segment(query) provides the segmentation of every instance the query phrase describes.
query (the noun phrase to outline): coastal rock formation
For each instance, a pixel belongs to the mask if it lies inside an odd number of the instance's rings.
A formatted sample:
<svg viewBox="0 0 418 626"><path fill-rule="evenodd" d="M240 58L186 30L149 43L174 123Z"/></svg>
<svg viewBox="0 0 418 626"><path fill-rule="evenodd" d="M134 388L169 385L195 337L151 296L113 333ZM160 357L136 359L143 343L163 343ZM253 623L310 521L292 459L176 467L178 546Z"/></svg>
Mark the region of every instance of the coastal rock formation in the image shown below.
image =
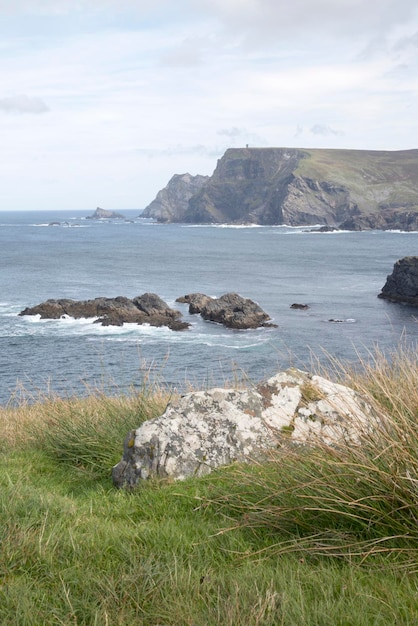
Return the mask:
<svg viewBox="0 0 418 626"><path fill-rule="evenodd" d="M370 407L359 394L348 388L318 376L312 376L299 370L293 369L278 374L257 387L244 390L215 388L205 391L190 393L169 404L163 415L144 423L137 429L128 433L124 445L123 459L113 468L113 482L118 487L134 488L143 480L154 477L170 477L174 479L185 479L191 476L201 476L209 473L218 467L236 462L249 462L263 458L269 450L278 448L288 442L303 444L350 442L358 442L362 432L369 430L378 419Z"/></svg>
<svg viewBox="0 0 418 626"><path fill-rule="evenodd" d="M236 329L253 329L261 327L276 327L276 325L270 322L270 317L258 304L235 293L227 293L218 298L212 298L206 295L199 293L193 293L178 298L175 302L189 303L189 314L200 314L203 319L214 322L220 323L229 328Z"/></svg>
<svg viewBox="0 0 418 626"><path fill-rule="evenodd" d="M377 212L366 215L362 214L357 216L352 216L340 224L339 228L342 230L348 230L357 231L374 229L375 230L397 230L409 232L418 230L418 213L412 205L412 210L408 210L408 205L406 202L404 209L390 208L382 208Z"/></svg>
<svg viewBox="0 0 418 626"><path fill-rule="evenodd" d="M91 216L87 216L87 219L125 219L125 216L115 211L111 211L103 209L99 207L98 206L96 210Z"/></svg>
<svg viewBox="0 0 418 626"><path fill-rule="evenodd" d="M200 188L188 197L183 194L181 202L170 190L173 179L150 206L155 206L154 216L148 208L146 215L167 221L193 223L285 224L293 226L307 226L320 225L352 230L381 229L418 230L418 150L390 152L386 151L275 148L251 148L229 149L219 161L212 176L199 182Z"/></svg>
<svg viewBox="0 0 418 626"><path fill-rule="evenodd" d="M108 327L110 325L121 326L125 323L148 324L152 326L166 326L173 330L184 330L190 327L188 323L181 321L181 313L169 307L158 295L151 293L146 293L141 296L136 297L132 300L121 296L114 298L96 298L92 300L78 301L67 299L50 299L36 306L27 308L20 312L19 315L40 315L42 319L59 319L65 316L77 319L82 318L98 318L94 321Z"/></svg>
<svg viewBox="0 0 418 626"><path fill-rule="evenodd" d="M290 305L291 310L292 309L301 310L306 310L310 308L309 305L302 303L294 303Z"/></svg>
<svg viewBox="0 0 418 626"><path fill-rule="evenodd" d="M199 175L193 176L188 173L181 175L174 175L165 188L159 191L155 199L148 205L140 216L146 218L153 218L160 222L182 221L187 210L190 198L200 190L210 177Z"/></svg>
<svg viewBox="0 0 418 626"><path fill-rule="evenodd" d="M418 256L400 258L395 264L392 273L388 276L385 284L381 292L378 297L394 302L406 303L414 306L418 306Z"/></svg>

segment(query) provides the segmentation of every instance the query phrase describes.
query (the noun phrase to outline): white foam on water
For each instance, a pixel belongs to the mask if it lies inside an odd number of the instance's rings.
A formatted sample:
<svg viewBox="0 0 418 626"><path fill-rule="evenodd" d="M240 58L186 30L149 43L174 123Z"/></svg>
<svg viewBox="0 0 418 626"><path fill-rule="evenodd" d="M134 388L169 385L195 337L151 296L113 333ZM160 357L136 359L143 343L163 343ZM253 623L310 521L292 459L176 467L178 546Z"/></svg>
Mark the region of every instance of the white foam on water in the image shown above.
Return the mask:
<svg viewBox="0 0 418 626"><path fill-rule="evenodd" d="M204 228L227 229L244 229L265 228L270 226L255 224L181 224L180 228Z"/></svg>
<svg viewBox="0 0 418 626"><path fill-rule="evenodd" d="M384 232L399 234L412 235L417 235L418 233L418 231L407 231L401 230L389 229Z"/></svg>
<svg viewBox="0 0 418 626"><path fill-rule="evenodd" d="M42 319L39 314L37 315L30 315L22 317L27 323L44 327L48 327L60 331L64 331L64 334L71 333L80 333L91 332L94 334L105 334L108 332L127 332L126 326L135 326L134 324L126 325L122 327L114 326L103 326L100 324L94 324L99 317L85 318L80 318L76 319L67 315L63 315L60 319Z"/></svg>
<svg viewBox="0 0 418 626"><path fill-rule="evenodd" d="M22 309L23 308L19 305L13 304L9 302L0 302L0 316L3 317L16 317L18 314Z"/></svg>
<svg viewBox="0 0 418 626"><path fill-rule="evenodd" d="M181 345L197 347L202 346L219 348L233 350L242 350L256 348L269 342L270 338L264 330L238 331L231 330L227 333L214 333L209 331L213 329L213 325L208 326L208 333L192 327L188 330L182 331L173 331L166 327L154 327L146 325L139 326L133 325L135 328L131 333L118 333L104 334L96 333L90 336L88 340L91 341L105 340L111 342L123 342L161 345L161 343L172 345ZM247 335L251 332L251 338Z"/></svg>
<svg viewBox="0 0 418 626"><path fill-rule="evenodd" d="M302 231L307 234L326 235L335 235L353 233L365 232L363 231L357 231L338 229L339 230L324 231L314 230Z"/></svg>
<svg viewBox="0 0 418 626"><path fill-rule="evenodd" d="M329 323L338 324L352 324L357 322L357 320L353 318L331 318L327 320L322 320Z"/></svg>

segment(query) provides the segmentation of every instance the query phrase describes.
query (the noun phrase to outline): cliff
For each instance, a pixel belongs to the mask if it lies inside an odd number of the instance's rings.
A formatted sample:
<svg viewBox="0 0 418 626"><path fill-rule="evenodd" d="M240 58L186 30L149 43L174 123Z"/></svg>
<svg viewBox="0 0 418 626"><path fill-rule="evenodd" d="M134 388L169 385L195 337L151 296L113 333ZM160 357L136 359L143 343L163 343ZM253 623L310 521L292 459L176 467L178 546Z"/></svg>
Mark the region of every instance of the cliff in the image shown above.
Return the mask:
<svg viewBox="0 0 418 626"><path fill-rule="evenodd" d="M173 222L204 223L241 223L307 225L321 224L356 230L367 228L418 230L418 150L394 151L269 148L228 149L219 161L212 176L199 181L199 189L191 188L183 176L182 202L170 189L176 177L168 185L146 209L146 216ZM158 200L162 208L164 199L164 212L152 214Z"/></svg>
<svg viewBox="0 0 418 626"><path fill-rule="evenodd" d="M205 183L209 180L209 176L198 175L194 176L188 173L181 175L174 175L165 188L159 191L155 199L146 207L140 217L153 218L161 222L172 222L183 221L184 216L188 208L191 197L198 192Z"/></svg>

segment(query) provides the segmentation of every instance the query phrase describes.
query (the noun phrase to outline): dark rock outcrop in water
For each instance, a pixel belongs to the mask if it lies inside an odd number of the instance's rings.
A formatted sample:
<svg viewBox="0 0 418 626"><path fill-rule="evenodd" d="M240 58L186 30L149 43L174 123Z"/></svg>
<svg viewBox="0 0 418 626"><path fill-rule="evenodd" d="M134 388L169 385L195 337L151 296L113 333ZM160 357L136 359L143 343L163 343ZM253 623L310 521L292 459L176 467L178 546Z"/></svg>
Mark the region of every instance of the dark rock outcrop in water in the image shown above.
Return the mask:
<svg viewBox="0 0 418 626"><path fill-rule="evenodd" d="M165 188L159 191L156 197L145 209L140 217L155 219L160 222L173 222L182 221L189 205L189 201L193 195L197 193L209 179L209 176L198 175L194 176L187 173L182 175L174 175Z"/></svg>
<svg viewBox="0 0 418 626"><path fill-rule="evenodd" d="M235 293L228 293L218 298L212 298L200 293L184 295L175 301L189 304L189 312L192 314L200 314L203 319L219 323L229 328L236 329L253 329L261 327L278 327L270 321L270 316L256 303L249 299L246 299Z"/></svg>
<svg viewBox="0 0 418 626"><path fill-rule="evenodd" d="M173 330L185 330L191 325L181 320L181 313L169 307L158 295L151 293L146 293L133 299L125 297L107 298L101 297L90 300L77 301L70 299L50 299L33 307L28 307L19 313L20 316L31 315L39 315L43 319L59 319L66 316L76 319L85 318L97 318L94 323L99 323L104 326L121 326L125 323L148 324L152 326L166 326ZM200 313L203 319L220 323L229 328L236 329L249 329L261 327L277 327L269 322L270 318L257 304L234 293L229 293L217 298L211 298L203 294L195 293L178 298L177 302L188 303L190 314Z"/></svg>
<svg viewBox="0 0 418 626"><path fill-rule="evenodd" d="M158 295L151 293L146 293L131 300L125 297L107 298L96 298L92 300L78 301L68 299L48 300L36 306L24 309L19 315L40 315L42 319L59 319L65 315L76 319L83 318L98 318L95 322L107 326L111 325L120 326L125 323L148 324L152 326L166 326L173 330L186 330L190 325L182 321L180 312L170 308Z"/></svg>
<svg viewBox="0 0 418 626"><path fill-rule="evenodd" d="M385 284L381 292L378 297L394 302L398 302L418 306L418 257L412 256L399 259L395 264L392 273L388 276Z"/></svg>
<svg viewBox="0 0 418 626"><path fill-rule="evenodd" d="M306 310L310 308L309 305L308 305L304 303L294 303L290 305L291 310L292 309L301 310Z"/></svg>
<svg viewBox="0 0 418 626"><path fill-rule="evenodd" d="M245 223L302 226L320 225L352 230L383 229L418 230L418 150L389 151L273 148L236 148L228 150L219 161L213 175L205 181L200 180L197 192L190 187L180 197L170 193L176 177L172 178L169 184L146 209L145 216L172 222L199 223Z"/></svg>
<svg viewBox="0 0 418 626"><path fill-rule="evenodd" d="M111 211L103 209L99 207L98 206L96 210L91 216L87 216L87 219L125 219L125 216L115 211Z"/></svg>

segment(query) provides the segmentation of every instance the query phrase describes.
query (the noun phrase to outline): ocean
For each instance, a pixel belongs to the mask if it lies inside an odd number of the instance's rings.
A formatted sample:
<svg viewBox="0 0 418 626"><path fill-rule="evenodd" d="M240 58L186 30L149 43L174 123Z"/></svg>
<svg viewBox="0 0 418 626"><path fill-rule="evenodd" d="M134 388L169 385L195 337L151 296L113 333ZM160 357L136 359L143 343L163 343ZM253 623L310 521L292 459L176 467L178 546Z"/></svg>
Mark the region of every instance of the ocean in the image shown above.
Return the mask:
<svg viewBox="0 0 418 626"><path fill-rule="evenodd" d="M122 211L127 220L88 220L89 212L27 212L0 212L0 405L54 393L64 396L88 394L97 389L110 393L123 393L142 385L149 378L182 390L192 387L207 387L244 377L255 383L290 365L309 370L315 360L325 361L330 357L353 363L379 350L389 353L400 344L416 347L418 310L376 298L398 258L418 254L418 233L370 231L321 233L283 226L201 226L154 223L137 217L140 211ZM101 327L90 320L40 320L37 316L19 317L19 311L50 298L88 299L97 297L134 296L153 291L182 313L193 326L184 333L146 326ZM256 300L279 327L236 332L189 314L187 305L174 303L177 297L197 291L218 297L229 290ZM293 303L309 304L308 310L294 310L289 307Z"/></svg>

